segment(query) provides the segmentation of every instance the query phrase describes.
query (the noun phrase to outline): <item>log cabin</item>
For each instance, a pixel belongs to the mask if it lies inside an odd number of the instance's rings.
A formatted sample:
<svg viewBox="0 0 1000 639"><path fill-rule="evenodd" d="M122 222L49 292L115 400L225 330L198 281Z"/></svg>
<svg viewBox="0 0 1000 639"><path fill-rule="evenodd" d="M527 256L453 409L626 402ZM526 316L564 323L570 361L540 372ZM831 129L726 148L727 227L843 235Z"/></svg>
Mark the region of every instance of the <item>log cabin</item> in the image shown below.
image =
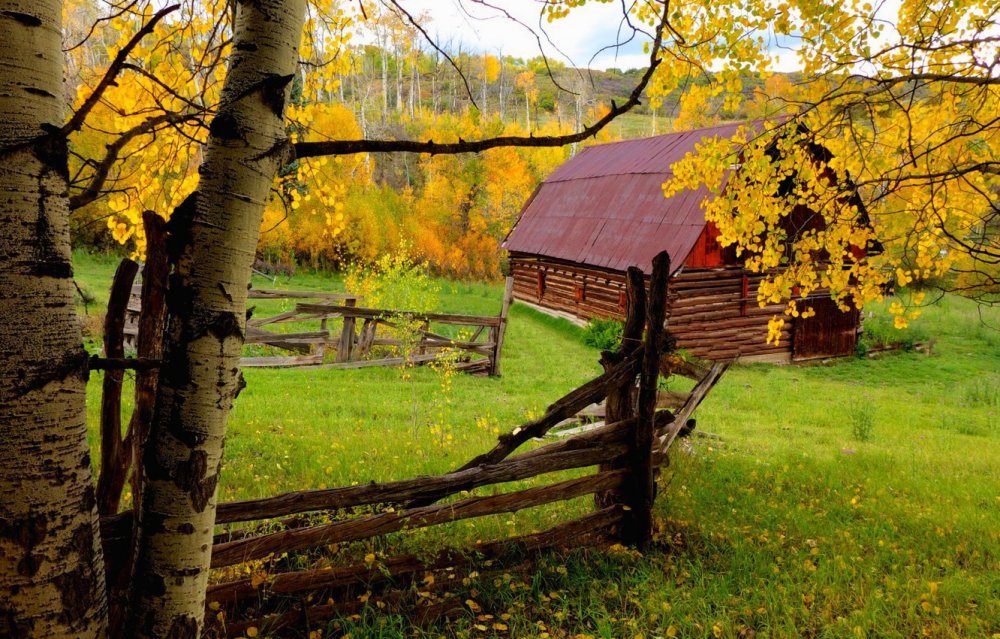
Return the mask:
<svg viewBox="0 0 1000 639"><path fill-rule="evenodd" d="M841 312L830 299L819 295L809 301L816 314L808 319L787 317L779 343L767 344L769 318L783 313L784 305L758 306L757 288L764 276L746 271L732 247L724 248L717 242L718 230L705 220L701 204L708 192L704 187L665 198L661 186L670 175L670 165L685 156L702 138L733 136L738 123L588 147L554 171L530 197L502 246L508 251L515 299L580 321L596 318L623 319L625 311L625 270L634 264L649 273L653 256L664 249L670 254L672 273L669 283L668 327L682 349L696 357L714 360L789 362L854 354L861 320L857 311Z"/></svg>

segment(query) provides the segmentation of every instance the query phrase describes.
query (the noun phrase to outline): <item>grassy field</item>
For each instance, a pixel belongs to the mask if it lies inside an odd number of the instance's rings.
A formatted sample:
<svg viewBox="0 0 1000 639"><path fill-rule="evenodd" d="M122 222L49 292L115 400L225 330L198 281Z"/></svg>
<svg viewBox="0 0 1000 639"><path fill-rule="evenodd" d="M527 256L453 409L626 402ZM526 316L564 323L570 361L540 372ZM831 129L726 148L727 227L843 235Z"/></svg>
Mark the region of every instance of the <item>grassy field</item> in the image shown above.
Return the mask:
<svg viewBox="0 0 1000 639"><path fill-rule="evenodd" d="M804 366L743 366L730 370L699 412L699 429L720 437L691 440L661 479L657 504L657 547L643 557L626 550L575 553L546 561L532 574L470 579L461 592L483 609L446 627L412 630L404 618L378 610L338 624L330 636L373 637L440 636L584 637L1000 637L1000 331L1000 311L978 312L964 300L947 298L920 320L917 330L934 341L931 352L904 352ZM503 361L504 377L497 379L444 374L427 369L334 371L250 370L230 423L220 500L253 497L289 490L404 477L450 469L492 444L498 431L510 428L599 371L596 350L583 345L580 329L514 305ZM587 507L578 504L437 531L453 540L527 532ZM494 314L499 307L500 287L444 283L442 310ZM94 326L115 264L111 259L78 254L76 272L81 287L96 297L87 326ZM337 290L340 280L318 275L297 275L287 287ZM90 390L91 424L96 423L100 379L95 374ZM425 535L415 543L433 544L449 540Z"/></svg>

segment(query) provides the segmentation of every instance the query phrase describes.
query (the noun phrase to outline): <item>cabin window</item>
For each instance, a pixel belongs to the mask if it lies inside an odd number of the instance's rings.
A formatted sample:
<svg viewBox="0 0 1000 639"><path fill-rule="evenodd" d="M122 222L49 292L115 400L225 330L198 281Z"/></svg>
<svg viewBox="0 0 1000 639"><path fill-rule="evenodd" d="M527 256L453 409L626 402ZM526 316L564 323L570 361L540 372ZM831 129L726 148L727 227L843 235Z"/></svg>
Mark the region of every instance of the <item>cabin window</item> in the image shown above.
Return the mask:
<svg viewBox="0 0 1000 639"><path fill-rule="evenodd" d="M546 281L545 272L543 269L539 269L537 272L536 292L539 299L543 297L545 291L545 287Z"/></svg>
<svg viewBox="0 0 1000 639"><path fill-rule="evenodd" d="M576 285L574 293L576 302L580 303L586 300L586 283L585 281L581 283Z"/></svg>
<svg viewBox="0 0 1000 639"><path fill-rule="evenodd" d="M623 313L627 311L627 296L625 291L620 291L619 296L618 304L619 310Z"/></svg>

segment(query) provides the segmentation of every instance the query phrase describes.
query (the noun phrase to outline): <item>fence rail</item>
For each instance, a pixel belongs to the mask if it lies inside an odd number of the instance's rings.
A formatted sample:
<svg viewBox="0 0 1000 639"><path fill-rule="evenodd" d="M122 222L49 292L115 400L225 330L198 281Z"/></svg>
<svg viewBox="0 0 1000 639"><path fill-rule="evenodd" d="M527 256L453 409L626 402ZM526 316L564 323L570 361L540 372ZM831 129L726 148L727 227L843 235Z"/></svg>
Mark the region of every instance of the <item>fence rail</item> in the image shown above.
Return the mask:
<svg viewBox="0 0 1000 639"><path fill-rule="evenodd" d="M293 355L243 357L241 364L245 367L302 367L350 369L378 366L418 365L441 360L446 354L457 370L497 375L500 371L500 360L509 307L512 300L512 281L508 279L500 314L496 316L482 316L357 307L358 297L347 294L315 294L303 291L258 291L260 299L325 299L297 303L294 309L270 317L253 319L248 322L246 343L264 345L298 353ZM319 330L279 333L266 329L276 324L319 322ZM432 325L471 327L471 337L450 337L431 330ZM331 332L328 327L329 320L341 320L339 333Z"/></svg>

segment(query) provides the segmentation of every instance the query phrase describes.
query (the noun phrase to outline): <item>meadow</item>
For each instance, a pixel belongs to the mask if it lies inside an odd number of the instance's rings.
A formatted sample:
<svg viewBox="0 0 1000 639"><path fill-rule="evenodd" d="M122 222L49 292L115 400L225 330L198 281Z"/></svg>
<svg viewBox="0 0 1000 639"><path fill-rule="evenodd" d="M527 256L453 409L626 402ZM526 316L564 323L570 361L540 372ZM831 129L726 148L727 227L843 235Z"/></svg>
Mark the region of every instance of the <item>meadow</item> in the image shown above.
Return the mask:
<svg viewBox="0 0 1000 639"><path fill-rule="evenodd" d="M1000 637L1000 309L980 309L965 300L947 297L924 313L913 330L928 347L798 366L747 365L731 368L698 413L698 429L713 436L688 439L660 478L655 549L643 556L620 547L545 558L533 571L467 578L461 587L478 610L447 624L415 629L404 618L373 607L359 617L337 621L329 636L373 637L436 636L583 637ZM265 496L285 491L407 477L450 470L488 447L499 433L544 410L547 404L599 372L597 349L585 346L580 328L516 304L511 310L501 378L476 377L426 368L339 370L249 370L230 422L219 500ZM587 507L585 502L430 532L411 543L425 544L526 533ZM76 281L94 300L85 311L85 326L95 332L116 259L77 253ZM442 282L441 311L495 314L500 306L501 286ZM277 283L294 289L341 290L338 276L304 273ZM92 375L88 397L90 424L96 424L101 376ZM884 332L882 308L866 309L868 326Z"/></svg>

